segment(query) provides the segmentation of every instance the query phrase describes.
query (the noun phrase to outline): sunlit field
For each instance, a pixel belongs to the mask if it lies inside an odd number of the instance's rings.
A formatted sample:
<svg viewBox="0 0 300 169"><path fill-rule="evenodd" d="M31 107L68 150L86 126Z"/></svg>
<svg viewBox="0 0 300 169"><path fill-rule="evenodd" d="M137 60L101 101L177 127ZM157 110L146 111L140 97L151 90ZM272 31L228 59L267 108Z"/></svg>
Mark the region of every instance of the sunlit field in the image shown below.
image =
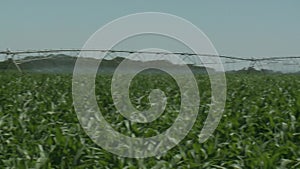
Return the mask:
<svg viewBox="0 0 300 169"><path fill-rule="evenodd" d="M224 113L219 125L211 137L204 143L199 143L199 134L208 113L210 102L210 84L207 75L196 75L201 101L197 120L189 134L175 147L160 157L153 157L142 159L123 158L106 151L92 141L83 130L78 120L72 104L72 75L38 74L19 74L4 72L0 74L0 168L135 168L261 168L300 168L300 75L236 74L227 74L227 99ZM178 115L180 106L180 91L174 80L168 74L145 74L136 76L130 86L130 96L132 104L139 110L144 110L150 107L148 97L151 90L157 88L163 90L168 98L168 102L165 111L160 118L148 124L132 123L116 111L111 96L110 89L111 75L98 75L96 82L96 95L99 107L104 116L114 129L123 134L132 137L148 137L157 135L170 127Z"/></svg>

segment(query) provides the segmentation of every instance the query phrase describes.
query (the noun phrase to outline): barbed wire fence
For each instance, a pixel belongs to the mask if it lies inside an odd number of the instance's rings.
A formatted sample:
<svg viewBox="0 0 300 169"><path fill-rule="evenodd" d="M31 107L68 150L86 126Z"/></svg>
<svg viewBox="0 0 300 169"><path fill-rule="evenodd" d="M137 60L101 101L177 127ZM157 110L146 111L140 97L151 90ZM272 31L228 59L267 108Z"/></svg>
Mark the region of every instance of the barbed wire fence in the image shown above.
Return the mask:
<svg viewBox="0 0 300 169"><path fill-rule="evenodd" d="M201 54L197 53L175 52L167 52L145 51L116 50L111 50L101 49L97 50L65 49L49 49L47 50L32 50L12 51L10 50L0 51L0 56L2 56L2 61L10 60L14 65L19 72L23 72L22 71L21 65L25 63L34 61L41 60L53 59L59 57L58 55L62 55L66 56L77 57L80 53L84 53L88 57L90 52L97 53L105 53L105 59L111 60L117 57L128 58L128 55L132 55L130 59L143 61L154 60L163 60L167 56L177 56L187 63L197 66L202 66L206 65L215 64L214 59L210 62L203 63L200 58L206 58L203 60L208 61L212 58L216 58L217 57L221 58L223 64L226 71L233 71L254 69L258 70L267 71L267 70L284 72L300 72L300 56L285 56L263 57L243 57L224 55Z"/></svg>

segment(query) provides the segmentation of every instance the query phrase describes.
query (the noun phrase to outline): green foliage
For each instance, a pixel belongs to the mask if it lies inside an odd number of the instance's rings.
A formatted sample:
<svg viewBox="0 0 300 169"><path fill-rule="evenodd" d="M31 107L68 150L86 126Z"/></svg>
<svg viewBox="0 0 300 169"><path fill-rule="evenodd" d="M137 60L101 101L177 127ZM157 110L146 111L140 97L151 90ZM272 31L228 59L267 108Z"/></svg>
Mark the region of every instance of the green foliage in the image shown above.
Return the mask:
<svg viewBox="0 0 300 169"><path fill-rule="evenodd" d="M84 132L79 123L72 104L71 81L71 75L24 74L1 73L0 78L0 168L133 168L240 168L300 168L300 77L295 75L227 75L228 88L226 108L221 121L213 135L206 142L201 144L198 137L209 109L210 99L210 85L208 77L204 75L197 75L201 100L198 118L190 133L175 147L160 157L154 157L143 159L133 159L119 157L104 150L93 142ZM159 88L164 91L169 100L166 109L160 118L148 124L132 123L118 113L113 104L110 91L111 75L99 75L96 80L96 92L99 108L113 128L126 135L133 137L150 137L162 132L172 125L178 114L180 106L180 92L174 80L166 74L158 75L147 74L135 77L130 88L130 98L133 104L137 109L142 110L149 108L148 96L151 89Z"/></svg>

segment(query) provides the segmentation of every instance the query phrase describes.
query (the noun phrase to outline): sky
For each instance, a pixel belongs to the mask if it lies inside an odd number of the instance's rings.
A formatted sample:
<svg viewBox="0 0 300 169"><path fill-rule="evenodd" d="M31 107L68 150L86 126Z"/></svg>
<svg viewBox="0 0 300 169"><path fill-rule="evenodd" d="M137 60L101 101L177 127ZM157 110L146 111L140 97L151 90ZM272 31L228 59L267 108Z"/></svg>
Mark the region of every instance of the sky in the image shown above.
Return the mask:
<svg viewBox="0 0 300 169"><path fill-rule="evenodd" d="M255 57L300 55L300 1L296 0L283 1L275 0L268 0L262 1L258 0L246 1L231 0L223 1L219 1L213 0L209 1L189 0L191 1L168 0L163 1L153 0L149 1L143 0L136 0L120 1L112 0L108 1L92 0L87 1L71 0L62 1L56 0L47 1L33 0L20 1L12 0L5 0L0 2L0 50L4 50L8 48L12 50L43 49L74 48L81 48L85 42L94 32L107 23L122 16L139 12L160 12L173 14L188 20L202 30L213 43L219 54L247 57Z"/></svg>

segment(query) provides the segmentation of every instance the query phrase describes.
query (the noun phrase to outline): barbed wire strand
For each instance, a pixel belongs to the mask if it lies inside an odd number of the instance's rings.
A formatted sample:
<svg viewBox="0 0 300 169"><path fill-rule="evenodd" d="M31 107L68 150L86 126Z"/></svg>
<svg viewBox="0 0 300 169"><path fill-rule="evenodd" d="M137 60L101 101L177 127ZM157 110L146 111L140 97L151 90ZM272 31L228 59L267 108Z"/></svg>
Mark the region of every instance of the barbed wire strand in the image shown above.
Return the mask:
<svg viewBox="0 0 300 169"><path fill-rule="evenodd" d="M0 51L0 54L9 55L29 54L33 54L50 53L54 53L73 52L98 52L117 53L123 53L150 54L154 54L173 55L177 55L196 56L217 57L235 60L255 61L271 60L290 59L300 59L300 56L287 56L265 57L257 58L259 57L254 58L254 57L249 58L245 57L241 57L225 55L205 54L194 53L178 52L160 52L144 51L140 51L120 50L116 50L96 49L86 50L74 49L51 49L47 50L32 50L16 51L12 51L8 50L4 51Z"/></svg>

